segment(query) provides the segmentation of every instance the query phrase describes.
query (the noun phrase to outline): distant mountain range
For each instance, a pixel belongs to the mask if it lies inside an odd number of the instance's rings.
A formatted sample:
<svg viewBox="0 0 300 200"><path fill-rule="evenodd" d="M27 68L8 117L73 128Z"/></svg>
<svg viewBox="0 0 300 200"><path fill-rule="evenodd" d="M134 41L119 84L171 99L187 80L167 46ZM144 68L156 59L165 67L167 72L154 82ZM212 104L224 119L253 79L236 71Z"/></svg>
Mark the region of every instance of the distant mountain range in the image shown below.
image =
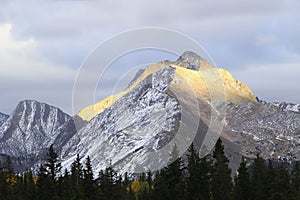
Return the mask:
<svg viewBox="0 0 300 200"><path fill-rule="evenodd" d="M64 167L70 167L77 153L83 158L89 155L95 169L99 170L110 164L121 172L142 170L146 166L152 169L158 168L165 164L160 157L165 158L171 149L167 149L157 157L155 152L161 152L172 140L184 144L189 144L193 142L200 148L212 121L212 113L216 113L216 117L222 116L219 112L222 108L226 108L225 121L220 122L224 125L221 134L226 152L231 161L231 167L235 170L242 156L252 159L258 152L265 158L281 159L289 162L300 159L300 105L284 103L269 103L256 98L247 85L233 78L229 72L223 69L214 68L206 61L192 52L186 52L174 62L168 61L160 62L140 71L126 89L118 94L106 98L94 105L89 106L83 109L75 116L70 116L57 108L40 102L28 100L21 101L10 116L0 113L0 153L2 158L7 155L11 156L16 168L20 171L30 168L37 169L40 163L44 163L47 150L52 143L59 154ZM218 86L218 81L223 82L222 87ZM197 130L192 129L197 126Z"/></svg>

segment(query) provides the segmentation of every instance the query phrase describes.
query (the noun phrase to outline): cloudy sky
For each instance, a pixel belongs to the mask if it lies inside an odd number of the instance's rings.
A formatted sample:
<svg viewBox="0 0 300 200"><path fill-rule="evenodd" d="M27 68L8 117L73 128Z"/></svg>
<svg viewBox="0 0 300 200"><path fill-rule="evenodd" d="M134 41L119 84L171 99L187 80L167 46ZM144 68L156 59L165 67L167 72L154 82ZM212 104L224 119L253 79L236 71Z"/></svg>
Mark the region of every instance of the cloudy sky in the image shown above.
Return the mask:
<svg viewBox="0 0 300 200"><path fill-rule="evenodd" d="M186 34L193 38L206 49L218 67L226 68L238 79L246 83L258 97L269 101L284 101L300 103L300 89L299 85L300 65L300 4L298 0L264 1L254 0L250 1L236 0L220 1L204 0L169 1L153 0L149 1L129 0L125 1L83 0L46 0L42 1L32 0L21 1L15 0L0 0L0 111L10 114L20 100L33 99L55 105L72 115L72 91L77 72L84 60L95 47L114 35L127 30L144 27L159 27L173 29ZM122 75L122 63L137 65L168 59L175 59L174 55L149 51L148 53L137 54L119 61L119 68L114 68L114 73L106 78L97 94L97 99L109 93L115 84L115 80Z"/></svg>

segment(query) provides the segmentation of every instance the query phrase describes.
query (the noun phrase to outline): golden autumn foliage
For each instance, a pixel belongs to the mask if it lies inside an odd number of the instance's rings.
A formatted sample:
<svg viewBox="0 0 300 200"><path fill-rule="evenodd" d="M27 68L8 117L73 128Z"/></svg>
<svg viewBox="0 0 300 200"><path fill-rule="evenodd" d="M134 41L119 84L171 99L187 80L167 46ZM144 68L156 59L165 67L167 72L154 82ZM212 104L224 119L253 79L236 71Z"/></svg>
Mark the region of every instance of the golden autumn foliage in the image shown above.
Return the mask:
<svg viewBox="0 0 300 200"><path fill-rule="evenodd" d="M16 177L12 176L14 177L9 177L9 175L6 179L6 182L12 186L15 186L17 182L17 181Z"/></svg>
<svg viewBox="0 0 300 200"><path fill-rule="evenodd" d="M144 192L148 192L150 187L149 188L149 183L147 182L143 182L135 180L134 180L131 185L131 189L134 193L137 200L138 200L139 193L140 194Z"/></svg>

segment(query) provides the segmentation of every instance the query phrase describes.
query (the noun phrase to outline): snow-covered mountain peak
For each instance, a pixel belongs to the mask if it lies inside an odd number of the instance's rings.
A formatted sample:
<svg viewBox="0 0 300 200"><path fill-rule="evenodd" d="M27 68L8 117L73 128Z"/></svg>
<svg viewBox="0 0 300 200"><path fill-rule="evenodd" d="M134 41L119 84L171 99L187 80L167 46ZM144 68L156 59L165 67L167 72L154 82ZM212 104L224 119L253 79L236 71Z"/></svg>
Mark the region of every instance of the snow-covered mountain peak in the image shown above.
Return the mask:
<svg viewBox="0 0 300 200"><path fill-rule="evenodd" d="M208 62L201 57L195 53L190 51L185 51L175 62L175 64L188 69L197 70L201 70L209 68L214 68Z"/></svg>
<svg viewBox="0 0 300 200"><path fill-rule="evenodd" d="M77 115L82 121L89 121L96 116L111 106L119 99L135 88L143 80L150 75L164 68L172 66L176 71L173 82L171 83L177 82L173 86L186 92L191 91L191 95L197 94L200 99L211 99L211 94L215 94L215 97L222 101L227 97L228 101L236 103L243 103L249 101L256 101L255 97L249 88L243 83L233 78L228 71L221 69L212 67L209 63L193 52L186 52L174 62L168 61L159 62L148 67L144 70L139 71L134 79L128 88L114 95L107 97L95 104L82 109ZM220 99L223 96L217 94L227 93L223 95L224 99ZM188 84L179 84L184 82ZM188 85L189 88L183 87Z"/></svg>
<svg viewBox="0 0 300 200"><path fill-rule="evenodd" d="M24 100L19 103L9 118L4 122L0 128L0 153L8 155L17 157L22 156L33 154L38 154L41 150L46 148L50 146L56 139L60 134L64 134L65 126L73 119L71 117L57 108L44 103L42 103L32 100Z"/></svg>

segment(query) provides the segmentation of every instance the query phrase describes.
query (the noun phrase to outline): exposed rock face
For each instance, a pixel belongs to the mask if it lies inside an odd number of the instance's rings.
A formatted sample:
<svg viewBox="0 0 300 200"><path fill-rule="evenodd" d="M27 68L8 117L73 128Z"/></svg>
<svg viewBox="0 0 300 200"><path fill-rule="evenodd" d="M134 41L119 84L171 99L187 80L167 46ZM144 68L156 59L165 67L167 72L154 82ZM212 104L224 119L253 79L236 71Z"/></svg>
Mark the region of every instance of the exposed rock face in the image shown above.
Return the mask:
<svg viewBox="0 0 300 200"><path fill-rule="evenodd" d="M288 111L283 111L274 105L249 102L249 103L242 105L235 105L231 103L228 105L227 114L227 129L224 135L233 143L237 145L241 148L241 154L247 157L255 157L258 152L265 158L285 158L289 160L292 158L295 159L300 160L300 152L299 148L300 144L300 113Z"/></svg>
<svg viewBox="0 0 300 200"><path fill-rule="evenodd" d="M4 114L0 112L0 127L9 117L9 115Z"/></svg>

